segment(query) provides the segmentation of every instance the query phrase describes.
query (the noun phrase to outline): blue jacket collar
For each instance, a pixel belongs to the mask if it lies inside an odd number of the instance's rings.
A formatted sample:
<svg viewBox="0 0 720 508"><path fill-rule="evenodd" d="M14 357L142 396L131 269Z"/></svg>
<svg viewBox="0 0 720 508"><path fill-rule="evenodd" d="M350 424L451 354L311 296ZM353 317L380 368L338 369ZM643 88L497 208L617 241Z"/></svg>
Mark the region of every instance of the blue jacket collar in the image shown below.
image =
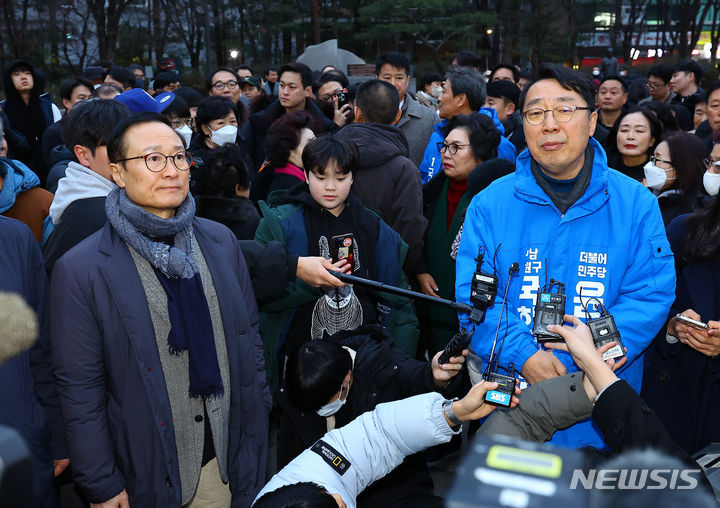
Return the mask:
<svg viewBox="0 0 720 508"><path fill-rule="evenodd" d="M594 138L590 137L589 142L595 153L593 163L591 180L585 193L577 202L572 205L565 215L568 219L580 217L595 211L608 200L608 186L607 182L609 169L605 152L602 147ZM531 170L531 156L529 150L524 150L518 157L516 162L515 183L515 190L520 198L533 203L549 205L558 210L536 181Z"/></svg>

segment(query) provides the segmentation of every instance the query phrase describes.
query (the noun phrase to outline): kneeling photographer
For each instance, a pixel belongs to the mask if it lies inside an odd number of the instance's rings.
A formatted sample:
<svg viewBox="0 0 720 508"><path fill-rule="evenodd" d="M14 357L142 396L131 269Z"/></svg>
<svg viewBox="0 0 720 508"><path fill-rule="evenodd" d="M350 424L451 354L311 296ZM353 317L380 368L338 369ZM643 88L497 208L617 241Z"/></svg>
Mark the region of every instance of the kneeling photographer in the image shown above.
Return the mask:
<svg viewBox="0 0 720 508"><path fill-rule="evenodd" d="M448 397L464 394L470 388L466 377L459 375L464 363L464 356L459 356L442 365L438 363L439 353L429 362L422 362L411 358L392 346L392 338L386 330L377 326L365 326L351 331L341 332L325 339L308 342L289 358L286 368L285 387L277 391L275 399L281 411L281 417L278 441L278 464L280 469L333 428L341 427L363 413L375 409L377 404L396 400L426 392L437 391ZM433 495L433 485L423 453L410 456L393 472L367 489L358 499L358 506L365 507L405 506L422 507L442 507L442 500Z"/></svg>

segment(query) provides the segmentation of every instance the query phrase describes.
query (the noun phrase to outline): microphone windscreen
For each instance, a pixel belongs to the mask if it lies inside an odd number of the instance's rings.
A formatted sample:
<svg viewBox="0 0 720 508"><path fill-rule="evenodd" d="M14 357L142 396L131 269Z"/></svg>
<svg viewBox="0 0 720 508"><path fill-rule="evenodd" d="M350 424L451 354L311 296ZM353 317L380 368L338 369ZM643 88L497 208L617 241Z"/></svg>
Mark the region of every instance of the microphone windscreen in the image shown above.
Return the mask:
<svg viewBox="0 0 720 508"><path fill-rule="evenodd" d="M0 364L4 363L32 347L37 339L38 333L38 325L35 313L18 294L0 291Z"/></svg>

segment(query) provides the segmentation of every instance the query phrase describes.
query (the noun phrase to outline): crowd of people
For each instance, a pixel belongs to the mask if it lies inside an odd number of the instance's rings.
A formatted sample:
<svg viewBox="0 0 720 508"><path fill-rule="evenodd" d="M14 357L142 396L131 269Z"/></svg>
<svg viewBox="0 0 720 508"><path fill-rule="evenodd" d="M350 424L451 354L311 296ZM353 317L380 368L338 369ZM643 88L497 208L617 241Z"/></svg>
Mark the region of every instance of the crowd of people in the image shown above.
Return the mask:
<svg viewBox="0 0 720 508"><path fill-rule="evenodd" d="M611 54L590 74L547 63L529 73L503 63L484 76L477 55L461 50L445 72L415 76L408 56L392 51L376 55L375 76L352 80L333 65L316 70L296 61L256 74L248 65L211 71L202 91L185 84L177 71L160 70L148 86L142 67L99 64L60 84L57 105L46 92L43 73L26 60L11 61L2 73L5 98L0 104L0 292L18 293L35 312L38 328L35 345L0 364L0 423L20 433L32 455L33 481L18 506L143 507L439 507L444 505L428 471L428 461L458 447L461 424L491 416L471 430L618 456L647 447L660 453L659 464L693 466L692 456L720 438L713 419L720 365L720 79L700 87L704 69L693 60L652 66L645 77L622 67ZM473 280L478 269L496 278L497 294L480 322L431 300L438 298L478 306ZM484 398L499 385L487 380L488 368L518 381L505 409L496 411ZM582 322L612 315L621 339L596 349L590 329ZM668 498L695 506L714 506L712 490L703 476L695 493L671 492ZM425 299L345 281L338 272L427 295ZM546 328L538 306L562 295L558 321ZM470 344L443 362L440 354L461 329L470 336ZM618 344L622 358L601 356ZM599 497L592 506L613 505Z"/></svg>

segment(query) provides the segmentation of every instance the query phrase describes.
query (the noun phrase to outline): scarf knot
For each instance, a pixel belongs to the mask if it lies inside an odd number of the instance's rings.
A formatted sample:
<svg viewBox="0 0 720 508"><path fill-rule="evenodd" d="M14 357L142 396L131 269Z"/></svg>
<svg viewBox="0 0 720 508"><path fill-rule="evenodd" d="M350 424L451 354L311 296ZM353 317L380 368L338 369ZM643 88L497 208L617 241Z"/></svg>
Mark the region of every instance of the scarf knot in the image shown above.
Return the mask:
<svg viewBox="0 0 720 508"><path fill-rule="evenodd" d="M192 221L195 214L195 202L190 193L177 209L174 217L164 219L147 211L130 201L124 189L118 187L108 194L105 205L107 217L110 223L124 241L134 249L156 269L168 277L187 279L198 273L198 268L192 258ZM173 245L156 240L162 238L172 238Z"/></svg>

